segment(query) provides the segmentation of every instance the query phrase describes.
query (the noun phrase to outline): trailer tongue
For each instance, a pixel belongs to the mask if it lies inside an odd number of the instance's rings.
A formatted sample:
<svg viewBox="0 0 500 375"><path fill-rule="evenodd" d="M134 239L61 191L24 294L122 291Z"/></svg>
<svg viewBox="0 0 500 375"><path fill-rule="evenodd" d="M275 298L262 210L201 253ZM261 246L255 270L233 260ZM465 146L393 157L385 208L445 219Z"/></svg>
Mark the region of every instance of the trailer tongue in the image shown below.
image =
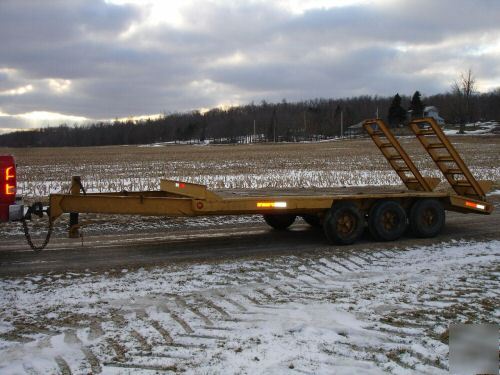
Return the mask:
<svg viewBox="0 0 500 375"><path fill-rule="evenodd" d="M389 190L374 187L319 191L302 190L298 192L282 191L260 193L253 191L218 192L209 190L206 186L179 181L161 180L159 191L101 193L95 194L86 192L79 177L73 177L70 194L50 194L49 209L45 210L39 203L34 205L22 216L22 205L16 204L15 193L16 185L15 166L13 158L8 156L0 157L2 191L0 205L0 220L22 220L29 246L36 251L43 249L48 243L54 222L64 213L70 213L69 237L79 237L79 213L179 216L239 215L260 214L270 226L278 230L287 229L299 215L312 225L321 226L329 242L344 245L353 243L359 238L366 225L375 239L385 241L396 240L404 234L408 226L416 237L433 237L442 230L445 220L445 210L466 213L490 214L494 207L486 201L486 192L492 187L490 182L476 180L446 136L431 117L412 121L409 126L444 176L454 191L434 191L440 180L423 176L391 131L381 119L364 121L363 126L408 190L395 189ZM26 221L30 219L31 214L43 215L45 211L49 217L49 231L43 244L37 247L32 243Z"/></svg>

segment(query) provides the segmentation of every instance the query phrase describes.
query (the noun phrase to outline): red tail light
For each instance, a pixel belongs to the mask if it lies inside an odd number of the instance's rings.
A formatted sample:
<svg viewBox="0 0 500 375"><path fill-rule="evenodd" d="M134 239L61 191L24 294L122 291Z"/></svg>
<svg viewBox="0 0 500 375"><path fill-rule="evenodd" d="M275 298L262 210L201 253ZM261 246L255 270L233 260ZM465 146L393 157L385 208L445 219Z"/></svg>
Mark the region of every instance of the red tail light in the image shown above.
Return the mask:
<svg viewBox="0 0 500 375"><path fill-rule="evenodd" d="M9 205L15 204L16 192L16 168L14 158L11 156L0 156L0 221L7 221L9 217Z"/></svg>

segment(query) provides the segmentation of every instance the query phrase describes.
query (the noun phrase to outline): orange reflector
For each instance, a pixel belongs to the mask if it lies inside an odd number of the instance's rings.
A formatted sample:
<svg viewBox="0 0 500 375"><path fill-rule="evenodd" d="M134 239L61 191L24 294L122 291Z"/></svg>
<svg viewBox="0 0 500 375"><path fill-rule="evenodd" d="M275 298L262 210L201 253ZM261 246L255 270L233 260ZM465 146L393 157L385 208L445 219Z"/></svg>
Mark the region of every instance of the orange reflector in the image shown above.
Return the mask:
<svg viewBox="0 0 500 375"><path fill-rule="evenodd" d="M287 206L287 202L257 202L257 208L286 208Z"/></svg>
<svg viewBox="0 0 500 375"><path fill-rule="evenodd" d="M485 205L481 204L473 203L475 202L465 201L465 206L468 207L474 208L478 209L483 210L485 209Z"/></svg>

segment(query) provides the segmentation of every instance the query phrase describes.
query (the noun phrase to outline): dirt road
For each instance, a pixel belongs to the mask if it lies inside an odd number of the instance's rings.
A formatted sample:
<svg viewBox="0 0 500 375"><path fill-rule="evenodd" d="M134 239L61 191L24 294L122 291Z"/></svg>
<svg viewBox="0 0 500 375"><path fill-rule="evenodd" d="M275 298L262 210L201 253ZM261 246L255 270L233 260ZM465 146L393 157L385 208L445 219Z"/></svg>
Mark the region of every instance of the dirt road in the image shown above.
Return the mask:
<svg viewBox="0 0 500 375"><path fill-rule="evenodd" d="M358 249L381 249L397 247L402 248L432 244L450 240L471 239L482 241L493 239L500 239L500 196L489 197L497 209L490 216L447 213L447 222L443 233L435 239L418 239L406 237L395 242L385 243L373 242L368 235L355 245L337 248L327 245L321 231L313 229L302 222L297 222L288 232L275 232L256 219L252 222L242 224L211 226L201 229L190 229L180 228L163 232L130 232L122 234L90 235L80 239L68 239L61 236L53 240L45 251L37 254L29 250L23 238L7 239L0 244L0 276L56 271L106 270L123 267L134 268L193 261L216 262L223 259L267 257L288 254L298 255L304 253L330 254Z"/></svg>

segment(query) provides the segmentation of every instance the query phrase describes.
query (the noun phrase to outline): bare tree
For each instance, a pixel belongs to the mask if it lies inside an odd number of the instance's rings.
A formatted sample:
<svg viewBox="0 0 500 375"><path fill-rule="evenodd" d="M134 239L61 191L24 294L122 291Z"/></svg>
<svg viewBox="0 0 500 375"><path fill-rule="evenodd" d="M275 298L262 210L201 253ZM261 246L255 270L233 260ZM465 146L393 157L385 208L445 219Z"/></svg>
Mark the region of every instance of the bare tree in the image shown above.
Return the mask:
<svg viewBox="0 0 500 375"><path fill-rule="evenodd" d="M476 88L476 80L470 68L466 73L462 73L459 80L454 82L452 86L452 93L455 98L455 114L460 124L460 128L459 133L463 134L465 130L465 124L472 121L472 100L477 91Z"/></svg>

